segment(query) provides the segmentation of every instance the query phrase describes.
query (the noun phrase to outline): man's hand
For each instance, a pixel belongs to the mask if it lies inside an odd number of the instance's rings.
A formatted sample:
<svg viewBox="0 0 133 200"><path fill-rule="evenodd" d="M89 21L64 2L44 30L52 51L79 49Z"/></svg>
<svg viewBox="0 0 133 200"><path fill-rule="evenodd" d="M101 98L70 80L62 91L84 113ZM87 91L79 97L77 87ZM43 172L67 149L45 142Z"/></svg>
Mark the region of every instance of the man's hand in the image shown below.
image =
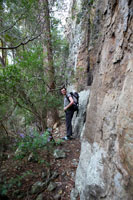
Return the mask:
<svg viewBox="0 0 133 200"><path fill-rule="evenodd" d="M74 101L72 97L69 97L70 102L65 108L64 106L64 111L65 111L70 107L73 105Z"/></svg>
<svg viewBox="0 0 133 200"><path fill-rule="evenodd" d="M67 109L67 107L64 107L64 111L68 110Z"/></svg>

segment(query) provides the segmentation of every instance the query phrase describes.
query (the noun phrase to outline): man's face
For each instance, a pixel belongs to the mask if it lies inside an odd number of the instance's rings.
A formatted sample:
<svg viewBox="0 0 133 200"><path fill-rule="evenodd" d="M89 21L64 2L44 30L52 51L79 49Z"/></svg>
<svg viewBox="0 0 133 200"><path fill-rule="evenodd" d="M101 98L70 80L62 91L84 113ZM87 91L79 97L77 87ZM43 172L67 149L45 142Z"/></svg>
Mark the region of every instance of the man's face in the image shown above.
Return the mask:
<svg viewBox="0 0 133 200"><path fill-rule="evenodd" d="M62 90L61 88L61 93L64 95L66 95L66 89L64 87Z"/></svg>

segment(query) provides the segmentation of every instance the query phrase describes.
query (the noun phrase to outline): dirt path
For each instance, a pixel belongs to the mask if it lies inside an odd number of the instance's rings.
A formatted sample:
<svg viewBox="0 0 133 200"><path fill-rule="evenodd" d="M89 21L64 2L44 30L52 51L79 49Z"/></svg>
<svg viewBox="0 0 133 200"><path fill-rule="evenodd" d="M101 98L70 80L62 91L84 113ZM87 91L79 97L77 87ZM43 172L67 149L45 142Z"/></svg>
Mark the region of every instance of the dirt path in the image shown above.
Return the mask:
<svg viewBox="0 0 133 200"><path fill-rule="evenodd" d="M56 180L56 182L58 186L57 190L53 193L57 194L55 193L61 194L61 200L70 200L70 195L71 191L75 184L75 178L76 170L78 165L80 153L80 142L79 138L78 138L67 141L65 141L59 148L66 152L66 158L62 159L57 159L53 164L53 169L54 171L58 171L59 175L59 176ZM56 138L63 138L61 137L65 136L65 126L63 123L61 127L59 127L59 134L56 135L56 133L53 135L55 139Z"/></svg>
<svg viewBox="0 0 133 200"><path fill-rule="evenodd" d="M58 192L60 193L61 191L61 200L68 200L70 199L70 195L71 191L74 186L75 176L76 169L78 165L79 157L80 148L80 144L78 139L74 140L73 140L65 142L62 146L62 148L66 150L66 155L68 156L64 159L57 160L55 166L54 165L54 170L58 171L60 175L59 176L56 181L58 183L60 192L59 190Z"/></svg>

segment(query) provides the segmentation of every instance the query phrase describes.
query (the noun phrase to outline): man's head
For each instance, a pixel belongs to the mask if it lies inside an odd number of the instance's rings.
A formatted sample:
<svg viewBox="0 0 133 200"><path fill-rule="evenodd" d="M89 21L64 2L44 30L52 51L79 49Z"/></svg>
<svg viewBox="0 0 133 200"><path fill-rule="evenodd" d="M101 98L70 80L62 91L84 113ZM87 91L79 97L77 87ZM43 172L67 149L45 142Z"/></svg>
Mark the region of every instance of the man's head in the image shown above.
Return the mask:
<svg viewBox="0 0 133 200"><path fill-rule="evenodd" d="M62 87L61 89L61 93L64 95L66 95L67 91L65 87Z"/></svg>

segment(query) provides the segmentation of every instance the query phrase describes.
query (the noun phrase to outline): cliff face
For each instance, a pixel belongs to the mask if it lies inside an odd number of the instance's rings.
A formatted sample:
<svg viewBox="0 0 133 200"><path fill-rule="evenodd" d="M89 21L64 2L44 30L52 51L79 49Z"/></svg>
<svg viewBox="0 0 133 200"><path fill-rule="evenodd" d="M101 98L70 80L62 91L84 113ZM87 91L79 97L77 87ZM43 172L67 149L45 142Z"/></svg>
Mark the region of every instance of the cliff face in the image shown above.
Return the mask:
<svg viewBox="0 0 133 200"><path fill-rule="evenodd" d="M75 185L75 192L73 195L72 199L75 199L78 191L81 200L94 199L101 199L116 200L120 199L125 200L131 200L133 196L133 112L133 1L129 0L111 0L98 0L93 3L93 1L88 1L92 4L87 4L82 10L82 14L78 24L75 23L77 18L71 23L75 31L70 37L71 45L71 52L69 61L69 65L74 65L77 78L77 87L81 89L87 85L87 76L93 72L93 82L91 87L90 98L88 106L85 127L81 140L81 150L80 161L77 169ZM83 1L75 0L72 5L82 5L79 9L83 8ZM76 11L76 17L79 16L80 11ZM88 72L88 74L84 76L84 72Z"/></svg>
<svg viewBox="0 0 133 200"><path fill-rule="evenodd" d="M88 2L87 0L83 1L79 0L70 0L71 4L70 2L69 12L66 25L66 34L68 38L69 42L69 50L70 48L68 63L68 73L70 73L70 75L75 75L76 79L76 83L75 85L78 91L84 90L87 80L87 72L88 74L87 68L89 59L88 58L88 49L89 45L88 40L89 34L88 29L89 31L89 25L88 27L89 19L88 6ZM80 75L84 73L84 77Z"/></svg>

